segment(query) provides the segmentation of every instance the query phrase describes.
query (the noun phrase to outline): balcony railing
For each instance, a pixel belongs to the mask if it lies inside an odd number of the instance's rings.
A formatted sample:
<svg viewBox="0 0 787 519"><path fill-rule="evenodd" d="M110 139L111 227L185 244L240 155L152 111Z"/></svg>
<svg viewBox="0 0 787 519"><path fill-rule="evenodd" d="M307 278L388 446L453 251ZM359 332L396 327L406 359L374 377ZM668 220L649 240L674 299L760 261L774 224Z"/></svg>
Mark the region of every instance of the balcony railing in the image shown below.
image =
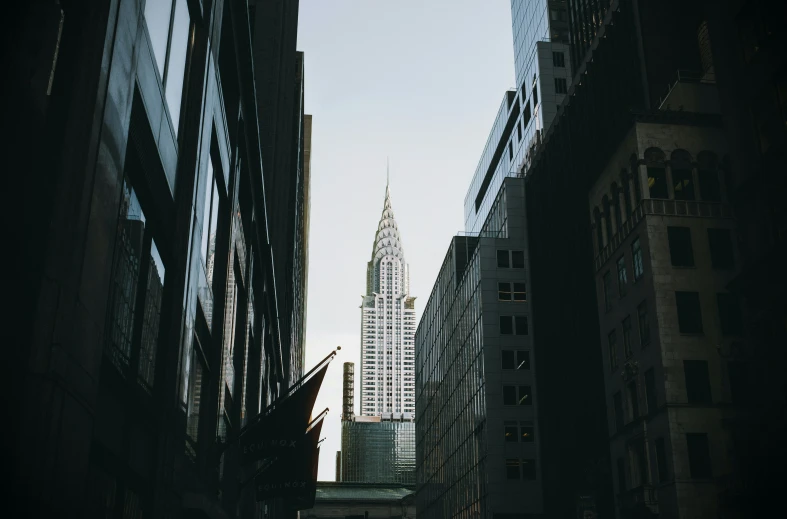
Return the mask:
<svg viewBox="0 0 787 519"><path fill-rule="evenodd" d="M618 500L619 508L626 510L631 510L637 508L648 508L652 514L659 514L658 497L658 491L651 485L643 485L626 491L618 495Z"/></svg>
<svg viewBox="0 0 787 519"><path fill-rule="evenodd" d="M700 201L693 201L666 199L643 199L620 228L617 233L613 235L595 258L595 265L596 271L600 270L613 254L628 237L640 221L647 215L676 216L710 218L732 218L733 214L731 206L725 203Z"/></svg>

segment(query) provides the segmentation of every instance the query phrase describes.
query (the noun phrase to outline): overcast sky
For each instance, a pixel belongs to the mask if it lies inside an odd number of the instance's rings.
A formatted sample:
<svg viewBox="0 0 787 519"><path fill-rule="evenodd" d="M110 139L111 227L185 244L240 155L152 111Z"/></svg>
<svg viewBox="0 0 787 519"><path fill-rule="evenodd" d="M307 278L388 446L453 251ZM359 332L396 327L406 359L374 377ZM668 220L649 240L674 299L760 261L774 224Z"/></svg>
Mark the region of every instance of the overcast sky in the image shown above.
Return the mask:
<svg viewBox="0 0 787 519"><path fill-rule="evenodd" d="M298 49L305 53L305 109L313 118L311 166L311 207L306 348L307 371L339 344L343 348L330 367L315 407L315 415L326 407L331 408L323 428L319 480L335 480L335 453L340 449L341 375L343 362L360 362L361 295L365 292L366 266L371 257L374 236L383 207L386 176L386 157L390 157L391 194L394 213L400 229L419 320L452 236L463 229L463 200L505 91L515 86L509 0L300 0ZM358 409L358 388L356 383L356 413Z"/></svg>

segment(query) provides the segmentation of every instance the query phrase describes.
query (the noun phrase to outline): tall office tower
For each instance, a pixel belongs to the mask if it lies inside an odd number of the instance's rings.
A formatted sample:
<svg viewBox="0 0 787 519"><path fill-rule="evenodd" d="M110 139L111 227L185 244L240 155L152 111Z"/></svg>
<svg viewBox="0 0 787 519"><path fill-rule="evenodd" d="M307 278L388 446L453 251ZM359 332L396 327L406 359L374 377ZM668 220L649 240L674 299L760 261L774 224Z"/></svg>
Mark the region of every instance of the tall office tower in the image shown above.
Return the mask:
<svg viewBox="0 0 787 519"><path fill-rule="evenodd" d="M527 289L529 283L528 252L524 200L524 179L506 177L479 236L454 236L416 333L417 413L417 504L419 516L428 518L461 517L495 518L502 517L543 517L542 477L551 461L541 457L541 446L544 441L540 431L541 394L537 385L538 364L532 354L534 346Z"/></svg>
<svg viewBox="0 0 787 519"><path fill-rule="evenodd" d="M375 236L372 255L367 267L367 290L362 302L361 389L360 416L380 416L384 418L412 420L415 412L414 382L414 346L415 320L414 298L409 295L409 274L400 235L391 204L390 189L386 186L384 206Z"/></svg>
<svg viewBox="0 0 787 519"><path fill-rule="evenodd" d="M558 114L558 109L568 91L572 74L568 57L569 48L567 44L568 31L566 0L511 0L512 26L517 89L506 92L465 199L465 231L478 232L484 223L504 178L527 170L531 159L541 142L543 135Z"/></svg>

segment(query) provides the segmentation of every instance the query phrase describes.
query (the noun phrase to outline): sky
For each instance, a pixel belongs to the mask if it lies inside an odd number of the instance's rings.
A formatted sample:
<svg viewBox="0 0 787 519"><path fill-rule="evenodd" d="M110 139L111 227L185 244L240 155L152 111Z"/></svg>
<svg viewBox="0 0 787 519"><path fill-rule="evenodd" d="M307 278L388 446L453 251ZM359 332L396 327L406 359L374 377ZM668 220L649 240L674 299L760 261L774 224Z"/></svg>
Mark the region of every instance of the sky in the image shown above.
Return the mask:
<svg viewBox="0 0 787 519"><path fill-rule="evenodd" d="M383 208L386 179L386 161L390 160L390 186L392 203L410 270L410 285L419 320L453 235L463 229L463 201L505 91L515 87L510 0L300 0L298 50L305 52L305 112L313 116L311 162L311 199L306 344L306 371L338 346L343 347L329 368L314 409L315 416L326 407L331 408L324 424L318 478L323 481L335 480L335 454L340 449L341 381L343 362L360 362L361 297L365 290L366 268L371 257L374 236ZM360 394L356 383L356 414Z"/></svg>

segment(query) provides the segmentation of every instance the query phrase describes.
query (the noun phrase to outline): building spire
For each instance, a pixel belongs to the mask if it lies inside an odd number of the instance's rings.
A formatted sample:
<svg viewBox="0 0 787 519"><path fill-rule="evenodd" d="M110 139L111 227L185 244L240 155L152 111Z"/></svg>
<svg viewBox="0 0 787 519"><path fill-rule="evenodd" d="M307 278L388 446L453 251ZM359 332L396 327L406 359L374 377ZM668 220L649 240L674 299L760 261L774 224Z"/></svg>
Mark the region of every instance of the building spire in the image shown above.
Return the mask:
<svg viewBox="0 0 787 519"><path fill-rule="evenodd" d="M388 194L389 187L390 183L390 164L389 157L387 157L387 166L386 171L387 175L386 182L386 193Z"/></svg>

